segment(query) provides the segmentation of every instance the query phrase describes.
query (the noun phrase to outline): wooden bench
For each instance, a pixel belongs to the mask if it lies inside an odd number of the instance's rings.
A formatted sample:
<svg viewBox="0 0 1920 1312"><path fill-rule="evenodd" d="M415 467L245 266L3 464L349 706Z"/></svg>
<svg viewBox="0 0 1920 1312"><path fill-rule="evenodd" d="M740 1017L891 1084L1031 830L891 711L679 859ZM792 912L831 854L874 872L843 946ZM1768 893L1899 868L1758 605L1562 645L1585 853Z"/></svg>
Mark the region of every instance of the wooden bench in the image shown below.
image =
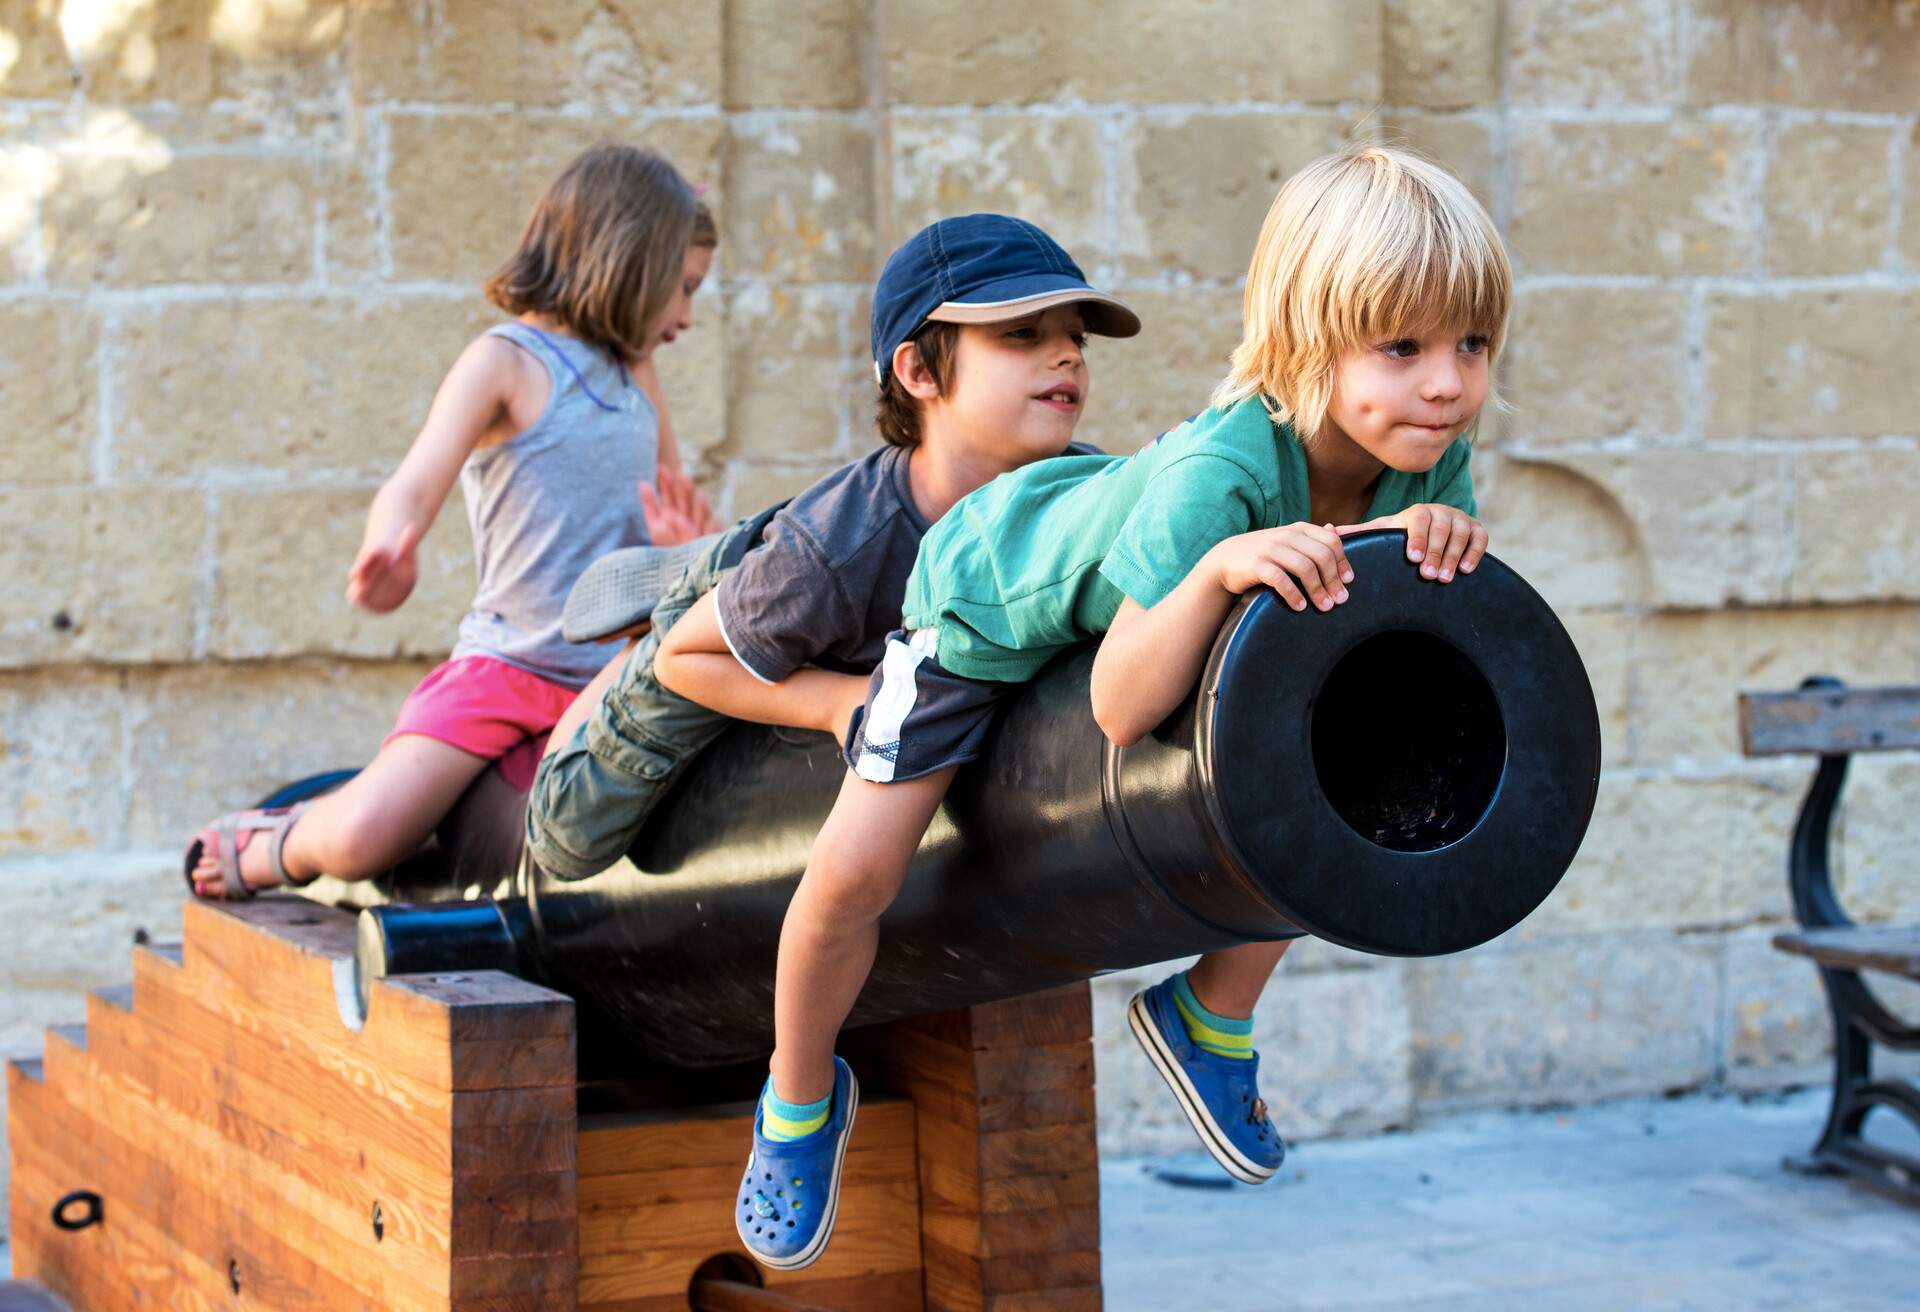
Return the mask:
<svg viewBox="0 0 1920 1312"><path fill-rule="evenodd" d="M1920 981L1920 926L1857 926L1845 912L1832 886L1831 826L1853 752L1920 748L1920 686L1849 689L1833 678L1816 677L1789 693L1743 693L1740 698L1741 747L1748 756L1812 753L1821 758L1796 822L1789 855L1789 885L1800 932L1775 935L1774 947L1815 961L1827 994L1834 1027L1835 1076L1832 1103L1825 1127L1807 1157L1787 1159L1789 1167L1810 1172L1850 1175L1920 1204L1920 1157L1867 1141L1861 1132L1869 1112L1885 1107L1920 1127L1920 1088L1907 1081L1872 1076L1873 1045L1896 1050L1920 1050L1920 1026L1900 1019L1884 1006L1862 977L1875 971Z"/></svg>

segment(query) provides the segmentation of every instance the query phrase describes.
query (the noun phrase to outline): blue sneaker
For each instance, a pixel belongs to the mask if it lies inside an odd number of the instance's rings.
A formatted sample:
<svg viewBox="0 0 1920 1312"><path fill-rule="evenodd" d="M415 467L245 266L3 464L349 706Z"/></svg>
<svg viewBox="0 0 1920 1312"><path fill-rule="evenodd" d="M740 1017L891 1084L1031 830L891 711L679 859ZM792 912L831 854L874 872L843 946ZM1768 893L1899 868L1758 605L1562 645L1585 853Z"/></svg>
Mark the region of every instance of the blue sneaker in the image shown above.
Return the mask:
<svg viewBox="0 0 1920 1312"><path fill-rule="evenodd" d="M1136 995L1128 1006L1128 1022L1136 1038L1174 1094L1183 1112L1211 1155L1233 1178L1254 1186L1272 1178L1285 1157L1285 1145L1268 1118L1266 1106L1257 1090L1258 1055L1244 1059L1219 1057L1194 1045L1174 1003L1174 982L1171 978Z"/></svg>
<svg viewBox="0 0 1920 1312"><path fill-rule="evenodd" d="M761 1105L756 1105L753 1147L742 1182L736 1216L736 1232L754 1258L767 1267L784 1270L806 1267L821 1257L830 1236L836 1215L842 1165L858 1104L858 1083L847 1064L836 1056L832 1112L826 1125L801 1139L781 1143L763 1137Z"/></svg>

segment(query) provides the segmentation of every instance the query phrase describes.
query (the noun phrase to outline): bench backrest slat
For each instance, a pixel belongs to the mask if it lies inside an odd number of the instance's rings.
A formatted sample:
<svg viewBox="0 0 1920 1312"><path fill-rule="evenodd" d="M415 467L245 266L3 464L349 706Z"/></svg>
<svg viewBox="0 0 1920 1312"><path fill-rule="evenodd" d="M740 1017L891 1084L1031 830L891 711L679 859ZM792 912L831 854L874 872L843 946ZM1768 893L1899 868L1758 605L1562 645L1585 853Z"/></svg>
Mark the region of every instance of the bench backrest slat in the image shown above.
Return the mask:
<svg viewBox="0 0 1920 1312"><path fill-rule="evenodd" d="M1867 688L1817 688L1775 693L1740 693L1740 726L1743 753L1750 756L1802 753L1836 754L1867 751L1920 749L1920 685Z"/></svg>

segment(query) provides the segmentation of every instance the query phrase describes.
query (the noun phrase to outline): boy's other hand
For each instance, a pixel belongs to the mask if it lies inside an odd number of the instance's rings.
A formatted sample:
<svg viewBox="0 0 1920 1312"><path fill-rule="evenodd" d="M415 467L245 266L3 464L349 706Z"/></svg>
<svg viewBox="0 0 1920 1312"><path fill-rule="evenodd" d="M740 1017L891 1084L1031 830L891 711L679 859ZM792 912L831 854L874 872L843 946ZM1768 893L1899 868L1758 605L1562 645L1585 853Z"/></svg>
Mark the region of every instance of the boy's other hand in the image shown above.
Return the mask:
<svg viewBox="0 0 1920 1312"><path fill-rule="evenodd" d="M1438 503L1416 505L1396 514L1357 525L1343 526L1337 530L1343 536L1373 529L1402 528L1407 532L1407 559L1420 564L1422 576L1446 584L1457 573L1470 573L1476 568L1488 545L1488 532L1483 524L1455 507Z"/></svg>
<svg viewBox="0 0 1920 1312"><path fill-rule="evenodd" d="M1332 527L1302 522L1271 529L1261 530L1225 539L1208 553L1217 581L1227 592L1238 595L1263 584L1272 588L1294 611L1305 611L1310 604L1323 612L1349 599L1345 585L1354 577L1338 533Z"/></svg>
<svg viewBox="0 0 1920 1312"><path fill-rule="evenodd" d="M413 524L406 524L392 543L364 542L349 570L346 598L350 603L376 613L387 613L397 608L410 593L417 579L417 560L415 551L419 538L419 531Z"/></svg>
<svg viewBox="0 0 1920 1312"><path fill-rule="evenodd" d="M720 530L725 527L713 513L709 500L686 475L666 465L662 465L656 469L657 488L643 481L639 485L639 493L650 542L656 546L677 545Z"/></svg>

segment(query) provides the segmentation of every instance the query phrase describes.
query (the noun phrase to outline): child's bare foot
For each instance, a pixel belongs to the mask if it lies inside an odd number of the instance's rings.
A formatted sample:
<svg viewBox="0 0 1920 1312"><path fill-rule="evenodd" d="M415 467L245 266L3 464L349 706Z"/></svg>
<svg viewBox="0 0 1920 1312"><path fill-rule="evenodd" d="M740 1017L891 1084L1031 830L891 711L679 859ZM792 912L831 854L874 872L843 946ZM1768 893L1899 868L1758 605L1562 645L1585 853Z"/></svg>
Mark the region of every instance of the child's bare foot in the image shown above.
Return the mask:
<svg viewBox="0 0 1920 1312"><path fill-rule="evenodd" d="M186 852L185 877L195 896L231 900L249 898L258 888L310 882L291 878L285 868L282 856L286 835L311 803L302 802L289 806L236 812L223 816L202 830ZM264 841L255 841L263 833Z"/></svg>

